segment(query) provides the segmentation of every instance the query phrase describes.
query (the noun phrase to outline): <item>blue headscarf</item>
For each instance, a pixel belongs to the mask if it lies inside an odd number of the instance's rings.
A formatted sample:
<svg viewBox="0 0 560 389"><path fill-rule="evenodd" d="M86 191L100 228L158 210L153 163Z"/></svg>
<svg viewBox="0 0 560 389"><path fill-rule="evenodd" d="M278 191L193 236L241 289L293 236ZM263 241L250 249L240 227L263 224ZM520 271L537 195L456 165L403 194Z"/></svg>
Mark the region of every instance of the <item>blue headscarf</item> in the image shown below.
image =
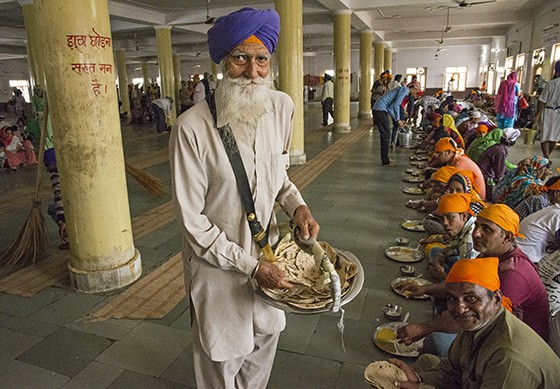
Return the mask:
<svg viewBox="0 0 560 389"><path fill-rule="evenodd" d="M274 9L260 10L246 7L225 16L219 17L212 28L208 32L208 46L211 59L218 64L229 54L231 50L243 42L253 34L267 47L269 53L273 53L277 45L280 29L280 17Z"/></svg>

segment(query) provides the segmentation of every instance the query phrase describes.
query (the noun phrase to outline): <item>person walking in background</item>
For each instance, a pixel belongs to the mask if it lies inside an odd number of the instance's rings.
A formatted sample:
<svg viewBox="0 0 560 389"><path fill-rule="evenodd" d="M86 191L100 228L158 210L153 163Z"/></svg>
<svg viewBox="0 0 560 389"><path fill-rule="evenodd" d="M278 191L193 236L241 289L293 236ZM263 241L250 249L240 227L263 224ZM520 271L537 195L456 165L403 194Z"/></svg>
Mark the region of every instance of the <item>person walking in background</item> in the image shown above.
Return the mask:
<svg viewBox="0 0 560 389"><path fill-rule="evenodd" d="M537 126L542 128L541 149L545 158L548 158L554 149L556 142L560 141L560 60L555 63L555 71L553 79L547 83L539 97L538 109L534 118Z"/></svg>
<svg viewBox="0 0 560 389"><path fill-rule="evenodd" d="M496 115L498 128L502 129L507 128L513 128L515 119L517 115L517 102L520 95L520 87L517 81L518 76L517 72L513 71L507 77L507 79L501 82L494 99L494 107Z"/></svg>
<svg viewBox="0 0 560 389"><path fill-rule="evenodd" d="M329 113L334 120L333 102L334 92L334 85L332 81L332 77L328 74L325 74L324 77L325 80L322 92L322 99L321 97L322 105L323 116L322 125L324 126L328 125L328 119Z"/></svg>

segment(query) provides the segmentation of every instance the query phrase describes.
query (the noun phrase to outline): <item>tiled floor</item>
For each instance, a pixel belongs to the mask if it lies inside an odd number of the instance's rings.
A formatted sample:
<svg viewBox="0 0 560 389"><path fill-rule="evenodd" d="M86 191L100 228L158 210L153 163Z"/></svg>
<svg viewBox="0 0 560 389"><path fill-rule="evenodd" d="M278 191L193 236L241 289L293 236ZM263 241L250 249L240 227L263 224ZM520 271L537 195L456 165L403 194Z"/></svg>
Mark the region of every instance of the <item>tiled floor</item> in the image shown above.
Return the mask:
<svg viewBox="0 0 560 389"><path fill-rule="evenodd" d="M378 133L372 129L302 191L321 227L320 238L339 248L351 251L361 260L365 274L364 288L357 298L346 306L344 342L347 349L344 353L337 326L338 316L330 314L316 315L288 315L286 329L281 336L269 388L369 388L363 378L363 369L374 360L385 359L389 356L375 347L371 339L373 330L385 321L380 310L386 303L399 303L408 311L412 322L429 318L430 302L405 300L392 292L388 283L399 275L399 263L388 260L382 252L399 236L408 236L414 245L421 234L402 230L399 226L404 219L420 217L416 212L403 206L410 197L400 191L406 184L401 182L402 171L407 167L410 151L398 150L393 153L397 168L380 167ZM0 388L195 388L187 302L183 301L164 318L157 320L110 320L99 322L87 322L86 315L105 305L115 294L86 295L72 291L66 279L30 298L0 294ZM6 247L27 216L28 207L9 195L14 188L33 185L34 171L0 172L0 203L14 202L13 211L4 212L0 226L0 247ZM136 246L142 253L145 273L179 251L180 237L173 223L136 241ZM128 157L150 152L151 148L164 148L169 137L156 135L150 124L139 127L128 126L123 129L125 152ZM129 180L128 185L132 217L169 201L169 197L158 199L149 198L135 182ZM319 140L306 146L308 161L343 135L326 131ZM306 134L318 129L320 121L319 104L309 104L306 108ZM538 151L538 146L525 146L520 143L511 150L511 162ZM169 169L166 162L146 169L170 185ZM56 230L53 223L49 223L52 251L56 250ZM426 272L426 263L419 263L420 272ZM352 104L353 116L357 113L357 104ZM356 119L352 124L354 128L359 124Z"/></svg>

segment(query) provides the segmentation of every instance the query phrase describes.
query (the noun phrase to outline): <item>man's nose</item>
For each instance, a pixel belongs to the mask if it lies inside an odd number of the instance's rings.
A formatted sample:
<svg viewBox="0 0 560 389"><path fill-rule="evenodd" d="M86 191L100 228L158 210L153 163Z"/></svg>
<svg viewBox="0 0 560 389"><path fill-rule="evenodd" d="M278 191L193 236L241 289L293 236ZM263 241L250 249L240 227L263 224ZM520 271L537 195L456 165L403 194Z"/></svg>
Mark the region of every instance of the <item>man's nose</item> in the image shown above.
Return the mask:
<svg viewBox="0 0 560 389"><path fill-rule="evenodd" d="M245 76L251 79L255 79L259 76L258 71L258 67L256 63L255 59L251 58L250 57L246 65L245 72L244 71Z"/></svg>

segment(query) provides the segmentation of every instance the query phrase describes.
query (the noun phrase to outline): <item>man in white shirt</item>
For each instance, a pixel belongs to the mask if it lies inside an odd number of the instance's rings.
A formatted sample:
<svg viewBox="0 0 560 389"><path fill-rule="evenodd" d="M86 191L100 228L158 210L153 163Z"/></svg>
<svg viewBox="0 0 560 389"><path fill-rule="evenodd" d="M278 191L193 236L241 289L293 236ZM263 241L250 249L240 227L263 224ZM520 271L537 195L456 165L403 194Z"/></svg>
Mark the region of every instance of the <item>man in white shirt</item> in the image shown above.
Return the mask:
<svg viewBox="0 0 560 389"><path fill-rule="evenodd" d="M171 97L167 96L151 101L151 107L155 117L156 127L157 133L162 133L168 131L166 119L170 112L171 112L173 100Z"/></svg>
<svg viewBox="0 0 560 389"><path fill-rule="evenodd" d="M193 100L194 104L196 104L201 101L205 99L206 95L205 91L205 87L204 83L200 81L200 77L198 74L194 75L193 80L195 84L193 95Z"/></svg>
<svg viewBox="0 0 560 389"><path fill-rule="evenodd" d="M529 258L533 262L538 263L546 253L546 246L560 235L560 204L556 204L542 209L524 218L520 223L520 233L524 235L525 239L516 238L516 244Z"/></svg>
<svg viewBox="0 0 560 389"><path fill-rule="evenodd" d="M334 96L334 85L329 74L324 74L324 84L322 94L322 104L323 118L322 125L325 126L328 124L328 115L330 114L334 121L333 102L335 101L333 100Z"/></svg>

